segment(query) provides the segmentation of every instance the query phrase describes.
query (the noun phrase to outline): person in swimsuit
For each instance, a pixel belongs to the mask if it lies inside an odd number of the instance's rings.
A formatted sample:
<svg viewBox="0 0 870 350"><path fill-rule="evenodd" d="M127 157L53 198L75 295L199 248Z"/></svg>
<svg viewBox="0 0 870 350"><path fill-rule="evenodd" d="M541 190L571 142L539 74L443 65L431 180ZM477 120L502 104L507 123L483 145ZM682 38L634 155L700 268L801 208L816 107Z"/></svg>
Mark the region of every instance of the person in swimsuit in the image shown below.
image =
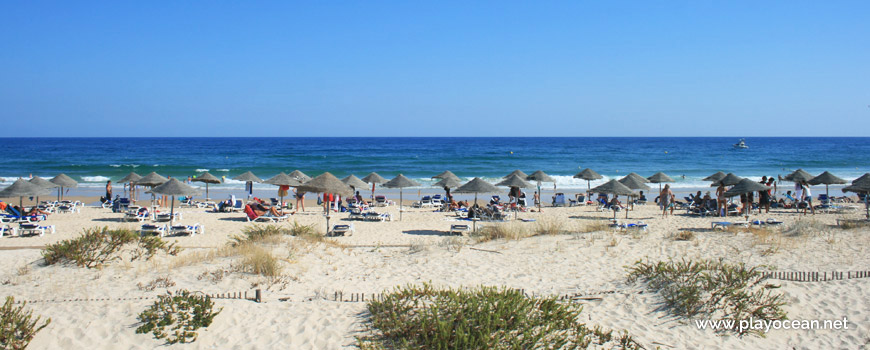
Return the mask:
<svg viewBox="0 0 870 350"><path fill-rule="evenodd" d="M669 184L666 184L662 190L660 194L660 202L663 209L662 218L666 216L669 209L671 210L671 214L673 214L673 206L672 200L674 195L670 188Z"/></svg>
<svg viewBox="0 0 870 350"><path fill-rule="evenodd" d="M295 187L294 189L296 201L296 205L297 211L301 208L302 212L305 212L304 201L304 197L306 193L306 192L302 191L298 191ZM296 211L294 211L295 215Z"/></svg>
<svg viewBox="0 0 870 350"><path fill-rule="evenodd" d="M111 201L112 199L112 184L110 179L107 183L105 190L106 190L106 199L107 201Z"/></svg>
<svg viewBox="0 0 870 350"><path fill-rule="evenodd" d="M719 211L719 216L725 216L727 213L727 200L725 196L726 189L724 184L720 183L716 190L717 200L717 211Z"/></svg>

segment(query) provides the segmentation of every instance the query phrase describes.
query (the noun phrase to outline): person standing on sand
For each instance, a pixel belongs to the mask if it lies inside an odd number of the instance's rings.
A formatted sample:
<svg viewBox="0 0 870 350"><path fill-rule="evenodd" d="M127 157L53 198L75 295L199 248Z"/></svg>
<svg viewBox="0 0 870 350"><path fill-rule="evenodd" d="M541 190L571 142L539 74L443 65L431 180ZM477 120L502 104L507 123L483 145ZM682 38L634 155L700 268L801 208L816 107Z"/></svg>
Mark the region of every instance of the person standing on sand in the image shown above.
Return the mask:
<svg viewBox="0 0 870 350"><path fill-rule="evenodd" d="M299 191L295 188L292 190L295 192L296 204L297 211L301 208L302 212L305 212L304 200L305 192L303 191ZM295 215L296 211L294 211Z"/></svg>
<svg viewBox="0 0 870 350"><path fill-rule="evenodd" d="M721 217L726 216L727 212L727 200L725 196L726 189L723 183L719 183L716 191L717 199L717 211L719 211L719 216Z"/></svg>
<svg viewBox="0 0 870 350"><path fill-rule="evenodd" d="M803 190L804 201L805 200L807 204L803 211L803 215L806 215L807 209L807 207L808 207L813 215L815 215L814 209L812 201L812 194L809 186L807 182L805 181L800 184Z"/></svg>
<svg viewBox="0 0 870 350"><path fill-rule="evenodd" d="M106 186L106 199L107 201L111 201L112 199L112 185L111 180L108 180Z"/></svg>
<svg viewBox="0 0 870 350"><path fill-rule="evenodd" d="M662 217L666 216L669 209L671 210L671 215L673 215L673 199L674 195L670 188L669 184L666 184L662 190L660 194L660 202L663 209L662 213Z"/></svg>

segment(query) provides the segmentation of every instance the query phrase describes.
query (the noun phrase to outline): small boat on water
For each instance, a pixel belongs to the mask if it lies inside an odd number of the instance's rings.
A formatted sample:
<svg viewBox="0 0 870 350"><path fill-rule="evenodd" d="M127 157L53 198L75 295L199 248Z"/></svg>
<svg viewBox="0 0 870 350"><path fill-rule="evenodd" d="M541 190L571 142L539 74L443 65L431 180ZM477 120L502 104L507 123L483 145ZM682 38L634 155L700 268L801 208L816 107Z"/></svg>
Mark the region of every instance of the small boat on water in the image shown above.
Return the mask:
<svg viewBox="0 0 870 350"><path fill-rule="evenodd" d="M746 140L741 138L738 142L732 146L736 149L747 149L750 147L746 145L745 141Z"/></svg>

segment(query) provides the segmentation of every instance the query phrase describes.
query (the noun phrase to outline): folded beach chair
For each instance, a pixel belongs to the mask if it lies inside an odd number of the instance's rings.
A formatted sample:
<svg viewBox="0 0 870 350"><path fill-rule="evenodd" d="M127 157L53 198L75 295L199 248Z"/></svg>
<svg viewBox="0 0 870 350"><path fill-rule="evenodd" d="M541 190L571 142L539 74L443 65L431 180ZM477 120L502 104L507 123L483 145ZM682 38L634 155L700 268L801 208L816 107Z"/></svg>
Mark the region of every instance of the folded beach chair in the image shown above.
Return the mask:
<svg viewBox="0 0 870 350"><path fill-rule="evenodd" d="M470 226L466 224L451 224L449 234L452 235L462 235L464 231L465 232L469 232L470 230Z"/></svg>
<svg viewBox="0 0 870 350"><path fill-rule="evenodd" d="M18 231L16 227L9 225L0 225L0 237L7 235L13 236L17 236L18 235Z"/></svg>
<svg viewBox="0 0 870 350"><path fill-rule="evenodd" d="M36 234L42 236L48 231L53 234L55 231L55 225L50 225L42 226L38 224L22 223L19 227L18 231L20 235Z"/></svg>
<svg viewBox="0 0 870 350"><path fill-rule="evenodd" d="M156 235L163 238L166 234L167 228L166 230L166 225L145 224L141 226L140 235L144 236L145 235Z"/></svg>
<svg viewBox="0 0 870 350"><path fill-rule="evenodd" d="M204 225L197 223L193 225L174 225L170 227L170 234L175 235L187 235L192 236L198 234L204 234Z"/></svg>
<svg viewBox="0 0 870 350"><path fill-rule="evenodd" d="M355 230L353 224L338 224L334 225L332 229L328 235L333 237L338 236L349 236L353 234Z"/></svg>

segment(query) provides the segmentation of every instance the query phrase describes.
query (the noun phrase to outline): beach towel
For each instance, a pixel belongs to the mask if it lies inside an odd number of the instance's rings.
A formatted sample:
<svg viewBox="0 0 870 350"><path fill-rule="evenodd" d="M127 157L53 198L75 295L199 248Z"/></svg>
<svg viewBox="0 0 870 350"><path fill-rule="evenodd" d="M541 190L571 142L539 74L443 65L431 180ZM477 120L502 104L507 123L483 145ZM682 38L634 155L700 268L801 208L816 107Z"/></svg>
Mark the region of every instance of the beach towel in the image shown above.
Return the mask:
<svg viewBox="0 0 870 350"><path fill-rule="evenodd" d="M253 211L249 205L245 205L244 211L248 218L252 221L257 219L258 215L254 212Z"/></svg>

